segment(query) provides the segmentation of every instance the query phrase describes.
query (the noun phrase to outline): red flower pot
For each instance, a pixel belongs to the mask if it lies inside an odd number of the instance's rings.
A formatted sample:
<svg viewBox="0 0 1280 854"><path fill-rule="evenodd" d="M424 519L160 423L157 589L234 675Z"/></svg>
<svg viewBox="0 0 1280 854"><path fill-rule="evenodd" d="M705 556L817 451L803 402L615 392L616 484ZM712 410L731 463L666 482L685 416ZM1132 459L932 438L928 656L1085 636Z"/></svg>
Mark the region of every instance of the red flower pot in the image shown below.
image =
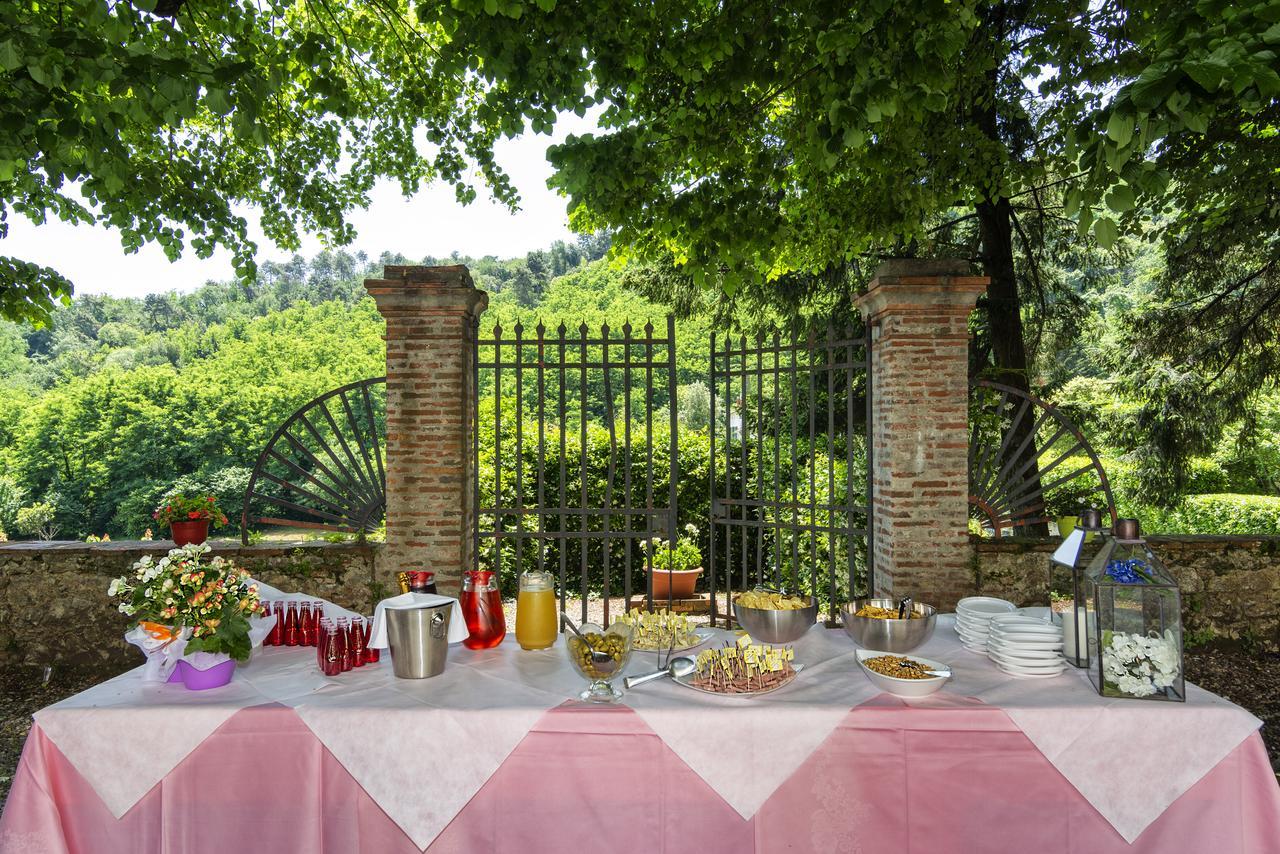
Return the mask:
<svg viewBox="0 0 1280 854"><path fill-rule="evenodd" d="M171 522L171 535L175 545L179 547L189 544L202 544L207 538L208 534L209 520L205 519L178 521Z"/></svg>
<svg viewBox="0 0 1280 854"><path fill-rule="evenodd" d="M692 598L698 578L704 569L699 567L692 570L667 570L655 568L650 569L650 582L653 599L670 599L675 600Z"/></svg>

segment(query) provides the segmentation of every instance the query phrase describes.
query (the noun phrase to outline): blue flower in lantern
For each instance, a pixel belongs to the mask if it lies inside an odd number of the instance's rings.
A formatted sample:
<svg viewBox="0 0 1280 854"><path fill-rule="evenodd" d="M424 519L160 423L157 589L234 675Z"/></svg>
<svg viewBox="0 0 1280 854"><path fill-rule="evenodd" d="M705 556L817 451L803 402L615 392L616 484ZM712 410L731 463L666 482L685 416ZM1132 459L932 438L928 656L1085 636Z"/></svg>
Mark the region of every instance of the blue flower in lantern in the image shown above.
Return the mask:
<svg viewBox="0 0 1280 854"><path fill-rule="evenodd" d="M1105 574L1117 582L1123 584L1141 584L1146 583L1148 577L1146 563L1137 557L1123 560L1113 560L1108 563Z"/></svg>

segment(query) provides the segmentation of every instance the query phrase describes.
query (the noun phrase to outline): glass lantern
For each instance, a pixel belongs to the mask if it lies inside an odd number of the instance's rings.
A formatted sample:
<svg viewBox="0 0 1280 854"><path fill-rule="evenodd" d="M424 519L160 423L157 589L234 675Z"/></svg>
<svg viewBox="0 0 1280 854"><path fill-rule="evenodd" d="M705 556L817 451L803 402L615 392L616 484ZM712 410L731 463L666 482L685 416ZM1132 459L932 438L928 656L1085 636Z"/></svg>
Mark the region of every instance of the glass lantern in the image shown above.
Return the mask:
<svg viewBox="0 0 1280 854"><path fill-rule="evenodd" d="M1142 538L1137 519L1119 519L1112 537L1106 538L1085 571L1092 594L1093 607L1089 655L1095 686L1102 696L1175 701L1185 701L1180 593L1176 582Z"/></svg>
<svg viewBox="0 0 1280 854"><path fill-rule="evenodd" d="M1063 656L1069 664L1083 669L1090 665L1090 646L1091 628L1096 622L1093 612L1093 596L1085 570L1085 552L1097 547L1097 541L1102 535L1101 512L1095 509L1087 509L1079 512L1077 525L1065 537L1050 559L1048 593L1052 619L1063 628Z"/></svg>

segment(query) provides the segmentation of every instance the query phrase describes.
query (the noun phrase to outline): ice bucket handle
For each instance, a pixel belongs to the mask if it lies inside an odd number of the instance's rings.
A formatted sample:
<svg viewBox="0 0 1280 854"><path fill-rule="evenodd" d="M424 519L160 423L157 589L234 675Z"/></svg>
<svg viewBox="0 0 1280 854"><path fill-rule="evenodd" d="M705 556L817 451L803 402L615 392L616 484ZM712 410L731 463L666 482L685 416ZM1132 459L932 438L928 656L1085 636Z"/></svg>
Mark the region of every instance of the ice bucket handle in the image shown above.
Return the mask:
<svg viewBox="0 0 1280 854"><path fill-rule="evenodd" d="M437 611L430 620L430 634L432 638L439 639L444 638L445 634L445 616Z"/></svg>

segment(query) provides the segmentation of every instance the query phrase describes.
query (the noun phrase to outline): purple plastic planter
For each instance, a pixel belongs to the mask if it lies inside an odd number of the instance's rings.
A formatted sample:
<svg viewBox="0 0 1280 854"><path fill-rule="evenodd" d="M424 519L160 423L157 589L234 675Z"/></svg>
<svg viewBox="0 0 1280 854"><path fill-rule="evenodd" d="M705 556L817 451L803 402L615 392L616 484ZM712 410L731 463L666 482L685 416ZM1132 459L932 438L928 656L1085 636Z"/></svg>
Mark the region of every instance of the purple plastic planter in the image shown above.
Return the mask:
<svg viewBox="0 0 1280 854"><path fill-rule="evenodd" d="M180 660L175 669L175 674L180 674L180 679L188 690L204 690L223 686L229 683L233 676L236 664L234 658L204 670L199 670L192 666L186 660ZM172 677L169 681L174 681Z"/></svg>

